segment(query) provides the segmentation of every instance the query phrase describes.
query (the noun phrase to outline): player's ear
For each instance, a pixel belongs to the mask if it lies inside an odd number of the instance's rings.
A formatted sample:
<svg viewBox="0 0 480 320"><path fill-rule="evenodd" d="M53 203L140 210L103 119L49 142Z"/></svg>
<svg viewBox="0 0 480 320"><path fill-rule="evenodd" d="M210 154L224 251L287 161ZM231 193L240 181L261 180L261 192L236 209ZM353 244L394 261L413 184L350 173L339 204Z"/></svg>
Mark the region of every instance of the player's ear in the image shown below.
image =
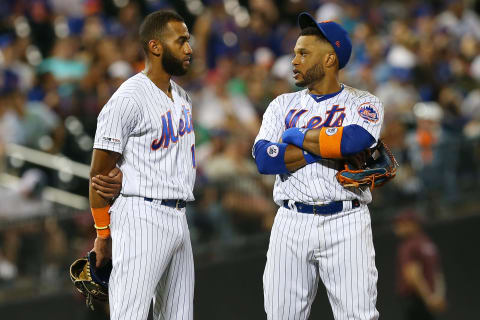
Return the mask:
<svg viewBox="0 0 480 320"><path fill-rule="evenodd" d="M333 53L328 53L325 55L324 62L325 67L334 67L337 63L337 58L335 54Z"/></svg>
<svg viewBox="0 0 480 320"><path fill-rule="evenodd" d="M163 51L163 48L161 43L160 42L160 41L152 39L148 43L149 50L153 55L158 57L162 55Z"/></svg>

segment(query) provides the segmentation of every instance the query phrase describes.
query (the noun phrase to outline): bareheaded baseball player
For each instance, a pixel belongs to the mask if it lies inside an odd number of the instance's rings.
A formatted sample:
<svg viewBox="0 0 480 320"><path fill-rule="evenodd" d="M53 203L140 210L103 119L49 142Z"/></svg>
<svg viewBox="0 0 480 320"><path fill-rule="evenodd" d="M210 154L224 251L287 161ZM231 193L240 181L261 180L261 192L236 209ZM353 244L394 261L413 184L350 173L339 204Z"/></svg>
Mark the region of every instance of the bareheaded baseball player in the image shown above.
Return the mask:
<svg viewBox="0 0 480 320"><path fill-rule="evenodd" d="M370 216L367 205L372 199L369 187L345 187L336 180L336 173L343 168L347 157L363 157L363 151L375 145L378 141L383 119L383 107L378 98L368 92L356 89L339 82L339 70L346 66L351 55L352 47L348 34L340 25L332 21L317 22L308 13L300 13L298 20L301 31L295 46L292 64L296 85L305 89L297 92L280 95L271 102L263 117L262 125L254 144L253 153L260 174L276 174L276 179L273 196L279 207L271 233L266 265L263 278L264 290L264 305L267 316L270 320L308 319L319 281L325 285L335 319L342 320L375 320L379 315L376 306L377 292L376 288L377 272L375 265Z"/></svg>
<svg viewBox="0 0 480 320"><path fill-rule="evenodd" d="M193 259L189 233L185 213L186 202L193 200L193 187L195 179L195 140L193 128L191 101L188 94L170 78L184 75L189 68L192 50L189 44L190 35L182 17L171 11L157 11L147 16L141 25L139 34L146 58L145 70L126 80L113 95L103 108L98 118L91 169L90 204L97 234L93 250L96 254L96 265L100 266L111 257L113 266L108 285L111 320L146 320L152 298L154 319L192 319L194 279ZM109 186L96 179L102 175L106 175L117 166L123 173L121 193L111 205L102 196L107 190L101 187Z"/></svg>

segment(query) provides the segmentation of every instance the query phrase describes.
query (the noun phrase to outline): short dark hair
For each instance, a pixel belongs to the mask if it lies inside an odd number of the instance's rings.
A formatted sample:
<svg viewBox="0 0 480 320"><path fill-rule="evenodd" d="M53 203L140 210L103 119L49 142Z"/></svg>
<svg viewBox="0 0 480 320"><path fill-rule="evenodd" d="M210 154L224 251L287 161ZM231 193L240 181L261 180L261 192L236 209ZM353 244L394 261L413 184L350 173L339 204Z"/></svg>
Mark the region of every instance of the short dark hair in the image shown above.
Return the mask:
<svg viewBox="0 0 480 320"><path fill-rule="evenodd" d="M145 54L148 54L148 42L153 39L157 39L160 40L160 35L165 29L167 24L172 21L184 22L184 19L177 13L173 11L169 10L160 10L152 13L145 17L140 27L139 31L139 35Z"/></svg>
<svg viewBox="0 0 480 320"><path fill-rule="evenodd" d="M312 35L316 36L321 40L327 41L325 37L323 35L318 28L311 26L301 29L300 36L303 36Z"/></svg>

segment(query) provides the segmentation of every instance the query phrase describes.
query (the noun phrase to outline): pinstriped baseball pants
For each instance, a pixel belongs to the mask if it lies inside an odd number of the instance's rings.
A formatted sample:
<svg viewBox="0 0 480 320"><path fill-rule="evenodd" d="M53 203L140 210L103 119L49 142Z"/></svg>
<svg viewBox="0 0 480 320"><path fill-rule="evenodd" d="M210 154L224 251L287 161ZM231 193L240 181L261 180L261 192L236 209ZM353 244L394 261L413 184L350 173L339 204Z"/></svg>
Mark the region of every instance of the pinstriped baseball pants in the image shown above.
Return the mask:
<svg viewBox="0 0 480 320"><path fill-rule="evenodd" d="M376 287L377 277L369 211L365 204L360 207L332 215L317 215L300 213L283 207L279 208L271 233L266 265L263 276L264 292L264 305L268 320L299 320L308 319L313 301L317 292L318 280L322 280L326 288L331 307L336 320L376 320L379 316L376 306L377 291Z"/></svg>
<svg viewBox="0 0 480 320"><path fill-rule="evenodd" d="M120 196L115 202L111 209L111 225L113 269L109 281L109 291L110 319L115 320L143 320L147 319L150 302L154 301L154 320L180 319L189 320L193 319L194 270L192 251L189 232L184 208L180 210L160 205L158 200L148 202L139 197L128 197Z"/></svg>

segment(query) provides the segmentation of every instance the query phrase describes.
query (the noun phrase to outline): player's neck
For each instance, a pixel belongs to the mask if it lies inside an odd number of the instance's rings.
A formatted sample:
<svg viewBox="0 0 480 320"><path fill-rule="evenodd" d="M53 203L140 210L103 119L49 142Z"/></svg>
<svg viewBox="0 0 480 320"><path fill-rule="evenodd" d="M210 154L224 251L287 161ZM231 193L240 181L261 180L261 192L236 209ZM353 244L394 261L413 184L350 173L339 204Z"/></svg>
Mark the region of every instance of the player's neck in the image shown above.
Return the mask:
<svg viewBox="0 0 480 320"><path fill-rule="evenodd" d="M168 96L172 99L171 90L171 85L170 83L171 75L164 71L162 66L154 66L151 62L147 61L143 73L160 89Z"/></svg>
<svg viewBox="0 0 480 320"><path fill-rule="evenodd" d="M337 92L341 90L341 85L336 78L331 79L326 76L320 81L315 83L312 83L308 88L310 93L316 95L324 95L333 93Z"/></svg>

